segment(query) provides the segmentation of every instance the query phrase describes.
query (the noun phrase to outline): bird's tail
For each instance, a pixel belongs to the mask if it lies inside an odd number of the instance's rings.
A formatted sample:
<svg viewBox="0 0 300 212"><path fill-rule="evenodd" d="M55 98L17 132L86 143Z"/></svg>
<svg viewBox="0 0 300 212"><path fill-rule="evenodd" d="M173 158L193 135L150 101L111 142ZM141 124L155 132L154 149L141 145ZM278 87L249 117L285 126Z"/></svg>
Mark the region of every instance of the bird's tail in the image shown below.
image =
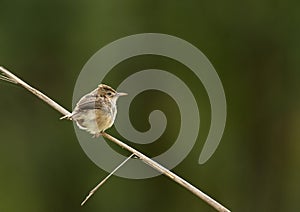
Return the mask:
<svg viewBox="0 0 300 212"><path fill-rule="evenodd" d="M72 115L74 114L71 113L69 114L68 114L60 118L60 120L65 119L73 120L72 119Z"/></svg>

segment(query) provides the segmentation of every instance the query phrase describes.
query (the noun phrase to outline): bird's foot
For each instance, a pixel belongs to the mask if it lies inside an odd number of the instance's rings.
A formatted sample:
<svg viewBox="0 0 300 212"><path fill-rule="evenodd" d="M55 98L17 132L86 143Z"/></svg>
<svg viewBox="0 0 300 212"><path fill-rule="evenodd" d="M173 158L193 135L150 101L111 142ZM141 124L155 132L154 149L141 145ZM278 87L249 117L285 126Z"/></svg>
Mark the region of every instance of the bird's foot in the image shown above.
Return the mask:
<svg viewBox="0 0 300 212"><path fill-rule="evenodd" d="M99 132L93 135L93 138L98 138L98 137L103 135L104 131L100 131L102 132Z"/></svg>

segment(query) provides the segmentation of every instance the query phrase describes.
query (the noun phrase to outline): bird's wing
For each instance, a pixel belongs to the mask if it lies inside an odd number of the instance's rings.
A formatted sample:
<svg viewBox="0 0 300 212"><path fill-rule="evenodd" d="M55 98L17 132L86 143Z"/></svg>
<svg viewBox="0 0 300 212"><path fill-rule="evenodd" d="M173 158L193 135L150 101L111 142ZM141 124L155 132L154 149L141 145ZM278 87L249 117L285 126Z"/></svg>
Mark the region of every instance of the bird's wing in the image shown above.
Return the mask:
<svg viewBox="0 0 300 212"><path fill-rule="evenodd" d="M100 109L100 104L101 100L100 102L99 100L104 97L100 97L97 93L97 89L95 89L95 90L88 94L82 97L77 104L75 110L80 110L78 111L93 109Z"/></svg>

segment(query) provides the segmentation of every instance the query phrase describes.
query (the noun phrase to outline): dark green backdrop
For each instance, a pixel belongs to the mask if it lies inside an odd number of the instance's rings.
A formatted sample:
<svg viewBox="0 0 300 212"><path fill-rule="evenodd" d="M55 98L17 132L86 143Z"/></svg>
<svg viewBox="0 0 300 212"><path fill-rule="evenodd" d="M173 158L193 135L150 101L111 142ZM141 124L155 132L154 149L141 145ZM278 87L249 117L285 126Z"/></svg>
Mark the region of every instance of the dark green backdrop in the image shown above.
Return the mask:
<svg viewBox="0 0 300 212"><path fill-rule="evenodd" d="M73 87L84 64L98 49L119 38L136 33L155 32L170 34L186 40L202 50L214 65L222 81L227 96L228 118L222 142L213 156L206 164L200 166L197 162L209 125L209 104L205 91L200 83L193 81L192 76L184 76L192 89L197 93L203 119L198 141L190 155L173 170L234 211L300 211L299 197L300 193L299 173L300 149L300 113L299 88L300 22L299 3L295 1L233 1L143 1L139 0L119 1L42 1L38 0L16 1L1 0L0 5L0 63L66 107L71 109ZM29 211L33 212L76 211L214 211L202 201L163 176L144 180L134 180L112 177L83 208L79 204L92 186L107 174L91 162L81 149L70 122L59 120L60 114L23 89L0 81L0 211ZM134 58L119 65L115 70L144 68L147 60L155 67L179 73L181 66L161 58ZM151 146L135 146L147 154L156 155L166 150L173 142L160 146L159 141ZM178 116L176 108L168 117L173 120L168 138L174 138L178 132ZM147 116L132 116L134 125L141 130L147 129ZM150 111L148 107L141 109L141 103L149 98L142 95L132 103L140 113ZM175 104L170 98L161 94L149 93L154 96L171 107ZM108 77L112 84L120 83L125 72ZM109 132L118 136L112 128Z"/></svg>

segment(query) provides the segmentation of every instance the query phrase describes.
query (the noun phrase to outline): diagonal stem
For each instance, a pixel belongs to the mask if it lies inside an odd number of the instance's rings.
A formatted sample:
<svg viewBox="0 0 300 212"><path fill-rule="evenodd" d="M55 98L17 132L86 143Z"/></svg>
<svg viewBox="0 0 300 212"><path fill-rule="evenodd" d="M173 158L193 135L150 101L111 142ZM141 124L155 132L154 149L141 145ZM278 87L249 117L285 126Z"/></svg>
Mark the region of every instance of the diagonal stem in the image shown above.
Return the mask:
<svg viewBox="0 0 300 212"><path fill-rule="evenodd" d="M115 143L121 147L124 148L135 155L145 163L168 177L180 185L188 190L214 208L218 211L223 212L229 212L230 210L225 207L203 192L185 180L169 170L153 160L140 152L119 140L108 134L104 132L102 135L111 141ZM5 76L6 81L11 81L15 83L20 85L38 97L55 109L61 113L61 114L66 115L70 114L70 112L36 89L32 87L16 76L6 69L0 66L0 70Z"/></svg>
<svg viewBox="0 0 300 212"><path fill-rule="evenodd" d="M102 135L106 138L110 140L123 148L133 153L146 164L160 172L188 190L201 199L213 207L218 211L226 212L230 211L222 205L200 190L185 180L169 170L145 155L126 144L117 139L110 135L104 132Z"/></svg>
<svg viewBox="0 0 300 212"><path fill-rule="evenodd" d="M132 154L127 158L120 164L108 175L98 184L92 189L81 204L82 207L90 197L98 190L100 186L104 184L109 178L110 177L120 168L131 158L135 155L133 154Z"/></svg>
<svg viewBox="0 0 300 212"><path fill-rule="evenodd" d="M19 78L3 67L0 66L0 72L2 72L5 76L1 78L5 78L6 80L7 81L15 83L20 85L32 93L36 96L41 99L59 112L64 115L66 115L70 114L70 112L58 104L47 96L43 94L43 93L32 87L25 82Z"/></svg>

